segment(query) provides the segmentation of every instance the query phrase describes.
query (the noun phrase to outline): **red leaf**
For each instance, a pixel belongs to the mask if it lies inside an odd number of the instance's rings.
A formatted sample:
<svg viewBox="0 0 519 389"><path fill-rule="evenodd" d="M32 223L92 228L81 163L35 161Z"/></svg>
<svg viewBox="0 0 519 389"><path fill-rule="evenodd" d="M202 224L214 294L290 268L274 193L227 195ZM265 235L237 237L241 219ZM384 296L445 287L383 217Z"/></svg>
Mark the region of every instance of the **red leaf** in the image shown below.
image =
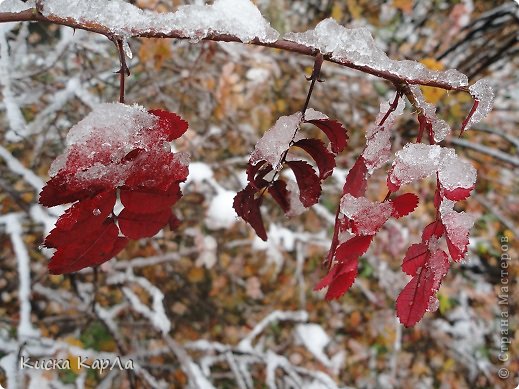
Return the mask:
<svg viewBox="0 0 519 389"><path fill-rule="evenodd" d="M253 227L256 233L262 240L267 241L267 236L260 210L262 199L261 197L255 199L254 194L255 196L256 190L251 185L247 185L242 191L238 192L233 201L233 207L239 216Z"/></svg>
<svg viewBox="0 0 519 389"><path fill-rule="evenodd" d="M411 193L406 193L392 199L391 202L394 208L392 214L395 218L399 218L407 215L413 211L417 207L419 200L415 194Z"/></svg>
<svg viewBox="0 0 519 389"><path fill-rule="evenodd" d="M124 208L118 216L118 222L121 232L127 237L131 239L137 239L154 236L162 228L169 222L171 215L171 210L168 208L162 211L154 213L136 213Z"/></svg>
<svg viewBox="0 0 519 389"><path fill-rule="evenodd" d="M446 240L449 253L453 261L459 262L459 261L463 260L468 249L466 245L464 249L465 250L460 250L457 246L452 243L451 239L447 236ZM467 245L468 243L468 238L467 240Z"/></svg>
<svg viewBox="0 0 519 389"><path fill-rule="evenodd" d="M316 203L317 203L321 193L320 181L313 168L305 162L301 161L288 161L287 164L294 172L300 192L300 202L307 208Z"/></svg>
<svg viewBox="0 0 519 389"><path fill-rule="evenodd" d="M449 190L445 189L443 191L443 195L448 199L454 201L458 201L463 200L470 196L471 191L472 193L473 187L469 188L457 188L453 190Z"/></svg>
<svg viewBox="0 0 519 389"><path fill-rule="evenodd" d="M338 262L344 262L352 259L357 258L365 253L368 249L371 242L373 238L373 235L358 235L339 245L335 252L335 256Z"/></svg>
<svg viewBox="0 0 519 389"><path fill-rule="evenodd" d="M346 148L348 139L347 131L340 122L334 120L328 119L322 119L318 120L311 120L305 122L313 124L322 130L326 135L330 141L332 151L336 154L343 151Z"/></svg>
<svg viewBox="0 0 519 389"><path fill-rule="evenodd" d="M272 166L268 163L263 160L256 163L258 164L253 165L249 163L247 169L247 175L248 181L254 188L259 189L264 187L268 185L268 181L264 180L265 175L272 171Z"/></svg>
<svg viewBox="0 0 519 389"><path fill-rule="evenodd" d="M157 124L154 129L159 131L162 136L163 134L164 140L171 141L178 138L184 134L188 128L188 122L182 119L181 117L174 113L160 109L154 109L147 111L150 113L158 117L159 119Z"/></svg>
<svg viewBox="0 0 519 389"><path fill-rule="evenodd" d="M328 300L336 299L340 297L351 287L355 280L357 275L357 269L355 266L355 269L349 272L343 273L341 274L332 281L325 296L325 299Z"/></svg>
<svg viewBox="0 0 519 389"><path fill-rule="evenodd" d="M429 251L428 246L424 243L417 243L419 244L414 244L409 247L403 261L402 266L402 270L407 274L414 276L419 268L423 267L427 261L429 256Z"/></svg>
<svg viewBox="0 0 519 389"><path fill-rule="evenodd" d="M289 211L290 207L289 194L286 188L287 186L286 182L282 180L276 180L268 189L268 191L277 203L278 203L285 213Z"/></svg>
<svg viewBox="0 0 519 389"><path fill-rule="evenodd" d="M335 159L334 155L327 149L323 142L317 139L302 139L296 142L292 145L299 147L306 151L315 161L318 167L319 171L319 176L321 180L323 180L332 174L333 170L335 166Z"/></svg>
<svg viewBox="0 0 519 389"><path fill-rule="evenodd" d="M348 193L355 197L360 197L364 196L366 190L367 182L367 168L365 164L364 160L361 155L350 170L346 178L345 183L343 187L343 195Z"/></svg>
<svg viewBox="0 0 519 389"><path fill-rule="evenodd" d="M46 238L44 244L48 247L58 248L66 244L82 238L88 231L99 228L111 213L115 204L116 198L115 191L100 193L95 198L82 201L71 206L58 220L55 227Z"/></svg>
<svg viewBox="0 0 519 389"><path fill-rule="evenodd" d="M87 267L100 265L110 259L123 249L127 243L127 239L118 237L118 230L112 219L108 219L97 228L83 231L83 235L67 244L60 245L48 265L50 274L61 274L75 272Z"/></svg>
<svg viewBox="0 0 519 389"><path fill-rule="evenodd" d="M439 238L445 233L445 229L443 225L440 220L438 220L431 223L425 227L423 232L422 235L422 242L427 242L433 236L437 238Z"/></svg>
<svg viewBox="0 0 519 389"><path fill-rule="evenodd" d="M125 187L121 188L120 193L120 199L126 210L136 213L145 214L149 214L159 212L168 209L180 199L182 195L178 182L174 182L166 192L156 190L144 187L132 189Z"/></svg>
<svg viewBox="0 0 519 389"><path fill-rule="evenodd" d="M447 256L442 250L438 250L430 256L428 264L420 269L417 274L412 279L404 288L397 298L396 305L397 314L401 323L408 327L412 326L418 322L423 316L428 308L431 296L438 290L440 284L448 269L449 264Z"/></svg>

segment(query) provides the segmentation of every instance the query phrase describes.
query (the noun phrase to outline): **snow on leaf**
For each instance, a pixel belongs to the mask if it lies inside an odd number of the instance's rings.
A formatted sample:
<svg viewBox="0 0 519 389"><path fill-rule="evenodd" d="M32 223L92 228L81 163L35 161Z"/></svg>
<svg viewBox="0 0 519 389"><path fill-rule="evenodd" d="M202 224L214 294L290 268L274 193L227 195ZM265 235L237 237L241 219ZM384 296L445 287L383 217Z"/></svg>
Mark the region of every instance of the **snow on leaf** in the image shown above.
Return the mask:
<svg viewBox="0 0 519 389"><path fill-rule="evenodd" d="M340 207L341 212L349 218L352 222L352 227L353 233L365 235L374 235L389 218L393 212L392 202L374 203L363 197L355 197L349 194L346 194L341 198Z"/></svg>
<svg viewBox="0 0 519 389"><path fill-rule="evenodd" d="M418 196L412 193L406 193L392 199L391 203L393 206L393 210L392 217L399 218L405 216L414 211L417 206L419 202Z"/></svg>
<svg viewBox="0 0 519 389"><path fill-rule="evenodd" d="M323 180L331 175L335 166L335 158L333 154L326 148L323 142L317 139L301 139L293 144L293 146L296 146L306 151L315 161L319 170L319 178Z"/></svg>
<svg viewBox="0 0 519 389"><path fill-rule="evenodd" d="M460 135L467 129L471 127L485 118L491 110L494 102L495 94L494 90L489 80L485 79L481 79L469 87L469 91L474 99L474 104L469 114L462 124L461 128Z"/></svg>
<svg viewBox="0 0 519 389"><path fill-rule="evenodd" d="M255 198L256 189L249 185L235 195L233 203L233 207L238 215L239 216L253 227L259 237L266 242L267 236L260 210L260 208L262 201L262 197Z"/></svg>
<svg viewBox="0 0 519 389"><path fill-rule="evenodd" d="M324 132L330 141L331 145L331 149L333 153L337 154L341 152L346 148L348 139L347 131L339 121L328 119L319 119L317 120L307 120L306 122L312 124L316 126Z"/></svg>
<svg viewBox="0 0 519 389"><path fill-rule="evenodd" d="M321 192L321 187L319 178L312 167L304 161L287 161L286 164L293 170L300 192L300 201L307 208L318 202Z"/></svg>
<svg viewBox="0 0 519 389"><path fill-rule="evenodd" d="M455 261L459 261L463 259L468 249L469 238L469 233L474 223L476 218L472 215L462 212L457 212L453 210L452 211L442 215L442 221L445 227L448 247L451 258Z"/></svg>
<svg viewBox="0 0 519 389"><path fill-rule="evenodd" d="M438 172L438 180L444 190L444 195L451 200L460 200L468 197L475 184L477 174L475 168L468 162L461 159L453 153L443 160Z"/></svg>
<svg viewBox="0 0 519 389"><path fill-rule="evenodd" d="M249 163L255 165L260 161L267 161L274 169L278 168L283 155L290 145L292 139L300 124L302 116L301 112L298 112L292 115L280 117L276 122L273 127L269 129L257 143L254 150L251 155Z"/></svg>

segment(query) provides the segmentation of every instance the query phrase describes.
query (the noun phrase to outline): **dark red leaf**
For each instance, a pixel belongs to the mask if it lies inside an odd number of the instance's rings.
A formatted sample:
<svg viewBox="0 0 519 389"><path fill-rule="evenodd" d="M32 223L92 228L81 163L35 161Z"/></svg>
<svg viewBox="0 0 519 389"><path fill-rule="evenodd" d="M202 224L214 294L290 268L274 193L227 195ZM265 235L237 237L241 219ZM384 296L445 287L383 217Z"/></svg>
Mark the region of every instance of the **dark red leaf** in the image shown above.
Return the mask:
<svg viewBox="0 0 519 389"><path fill-rule="evenodd" d="M108 219L97 228L84 231L82 236L67 244L60 245L48 265L50 274L61 274L75 272L87 267L100 265L110 259L123 249L127 243L127 239L118 236L119 231L112 219Z"/></svg>
<svg viewBox="0 0 519 389"><path fill-rule="evenodd" d="M287 186L286 182L282 180L276 180L268 189L268 191L274 199L280 206L286 214L290 209L289 193L286 188Z"/></svg>
<svg viewBox="0 0 519 389"><path fill-rule="evenodd" d="M341 262L345 262L358 257L364 254L368 249L371 242L373 238L373 235L358 235L344 242L338 246L335 252L335 257L337 261Z"/></svg>
<svg viewBox="0 0 519 389"><path fill-rule="evenodd" d="M131 189L126 187L121 188L120 193L120 199L126 210L130 211L134 213L147 214L159 212L168 209L180 199L182 195L179 186L178 182L174 182L169 189L165 192L143 187Z"/></svg>
<svg viewBox="0 0 519 389"><path fill-rule="evenodd" d="M168 208L162 211L154 213L136 213L124 208L118 216L118 223L122 234L131 239L139 239L153 236L170 221L171 214L171 210Z"/></svg>
<svg viewBox="0 0 519 389"><path fill-rule="evenodd" d="M265 161L261 160L257 164L253 165L249 163L247 169L247 175L248 181L251 185L257 189L259 189L267 186L268 182L264 178L269 172L273 170L271 165Z"/></svg>
<svg viewBox="0 0 519 389"><path fill-rule="evenodd" d="M256 190L251 186L249 185L235 196L233 203L233 207L239 216L253 227L256 233L262 240L267 241L267 236L260 211L260 207L262 202L262 196L256 199L255 196Z"/></svg>
<svg viewBox="0 0 519 389"><path fill-rule="evenodd" d="M99 193L95 198L82 201L71 206L58 220L55 227L46 238L44 244L48 247L58 248L66 244L82 238L88 231L98 229L112 212L116 199L115 191Z"/></svg>
<svg viewBox="0 0 519 389"><path fill-rule="evenodd" d="M345 183L343 187L343 194L350 194L355 197L360 197L364 196L366 190L367 182L367 168L364 160L362 156L359 156L355 163L347 175Z"/></svg>
<svg viewBox="0 0 519 389"><path fill-rule="evenodd" d="M412 193L406 193L392 199L391 202L393 206L393 210L392 217L399 218L405 216L412 212L417 206L419 201L418 196Z"/></svg>
<svg viewBox="0 0 519 389"><path fill-rule="evenodd" d="M319 120L311 120L306 122L313 124L322 130L326 135L330 141L331 145L331 150L336 154L343 151L346 148L348 139L347 131L340 122L334 120L328 119L321 119Z"/></svg>
<svg viewBox="0 0 519 389"><path fill-rule="evenodd" d="M319 176L321 180L323 180L332 174L333 170L335 166L335 159L334 155L327 149L323 142L317 139L302 139L294 143L294 146L300 147L308 153L315 161L318 167L319 171Z"/></svg>
<svg viewBox="0 0 519 389"><path fill-rule="evenodd" d="M320 181L314 170L310 165L303 161L288 161L286 163L294 172L300 193L300 202L307 208L318 202L321 192Z"/></svg>
<svg viewBox="0 0 519 389"><path fill-rule="evenodd" d="M329 286L329 288L325 296L326 300L336 299L343 295L352 285L356 277L358 269L358 258L354 258L346 262L336 264L329 272L314 288L314 290L319 290Z"/></svg>
<svg viewBox="0 0 519 389"><path fill-rule="evenodd" d="M157 124L153 130L158 130L165 140L170 141L178 138L183 135L188 128L188 122L182 119L181 117L174 113L160 109L154 109L147 111L150 113L158 117L159 119Z"/></svg>
<svg viewBox="0 0 519 389"><path fill-rule="evenodd" d="M419 268L423 267L427 261L429 256L429 250L427 244L423 243L417 243L419 244L414 244L409 247L403 261L402 266L402 270L407 274L414 276Z"/></svg>
<svg viewBox="0 0 519 389"><path fill-rule="evenodd" d="M420 268L418 272L404 288L397 298L396 305L397 314L401 323L408 327L412 326L418 322L424 315L429 305L431 297L438 289L442 280L447 272L449 265L447 256L442 250L438 250L430 256L429 261L426 266Z"/></svg>

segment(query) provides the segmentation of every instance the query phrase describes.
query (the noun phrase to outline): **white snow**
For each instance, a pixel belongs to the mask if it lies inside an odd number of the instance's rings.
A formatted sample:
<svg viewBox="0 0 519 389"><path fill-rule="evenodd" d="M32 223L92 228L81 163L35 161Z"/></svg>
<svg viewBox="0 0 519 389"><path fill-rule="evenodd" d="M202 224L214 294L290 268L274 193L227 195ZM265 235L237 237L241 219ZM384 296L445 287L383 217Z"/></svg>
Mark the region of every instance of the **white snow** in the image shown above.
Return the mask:
<svg viewBox="0 0 519 389"><path fill-rule="evenodd" d="M391 215L393 208L390 202L378 203L374 203L363 197L356 198L350 194L346 194L341 198L340 207L340 211L350 219L354 221L359 233L365 235L371 235L375 234Z"/></svg>
<svg viewBox="0 0 519 389"><path fill-rule="evenodd" d="M396 185L402 185L407 184L419 179L422 179L436 172L442 159L445 150L449 150L449 154L455 151L451 149L444 149L437 145L413 144L406 144L404 148L396 153L396 157L393 163L393 169L390 175L390 181Z"/></svg>
<svg viewBox="0 0 519 389"><path fill-rule="evenodd" d="M311 108L308 108L305 112L304 116L304 120L306 121L317 120L328 119L329 117L323 113L319 111L315 110Z"/></svg>
<svg viewBox="0 0 519 389"><path fill-rule="evenodd" d="M30 0L26 2L23 2L19 0L3 0L5 1L0 1L0 12L7 12L16 13L24 11L28 9L36 7L35 6L35 0Z"/></svg>
<svg viewBox="0 0 519 389"><path fill-rule="evenodd" d="M260 161L263 160L267 161L274 169L278 169L282 155L289 147L290 142L292 139L301 122L302 118L301 112L298 112L289 116L281 116L276 122L273 127L269 129L257 143L250 157L250 162L253 166Z"/></svg>
<svg viewBox="0 0 519 389"><path fill-rule="evenodd" d="M313 355L315 358L325 366L331 366L331 361L324 351L326 346L330 343L331 340L329 336L319 324L309 323L307 324L298 324L295 329L295 332L298 338Z"/></svg>
<svg viewBox="0 0 519 389"><path fill-rule="evenodd" d="M450 240L460 251L464 251L468 243L468 238L469 232L473 225L476 219L476 216L465 212L457 212L453 210L452 212L449 212L442 215L442 222L444 225L448 236Z"/></svg>
<svg viewBox="0 0 519 389"><path fill-rule="evenodd" d="M434 105L427 102L419 86L411 85L410 88L416 100L417 106L422 109L423 113L427 120L432 126L433 136L435 142L440 142L445 139L447 135L452 131L448 123L442 119L439 119L436 114L436 108Z"/></svg>
<svg viewBox="0 0 519 389"><path fill-rule="evenodd" d="M300 199L300 194L299 187L296 182L297 181L291 180L287 180L287 189L289 193L289 200L290 208L288 212L286 212L286 216L290 217L294 217L299 215L303 213L306 209L302 203Z"/></svg>
<svg viewBox="0 0 519 389"><path fill-rule="evenodd" d="M270 26L269 22L265 20L253 2L249 0L217 0L211 5L187 5L179 7L176 12L160 13L144 10L121 0L88 0L46 0L43 4L43 16L55 15L64 18L71 18L78 22L99 24L106 27L115 34L125 37L129 37L151 31L167 34L171 32L179 32L184 37L198 41L213 33L233 35L245 43L257 38L263 42L275 42L280 34Z"/></svg>
<svg viewBox="0 0 519 389"><path fill-rule="evenodd" d="M209 229L230 228L236 221L237 216L233 207L233 203L236 192L222 189L211 199L206 215L207 215L205 223Z"/></svg>
<svg viewBox="0 0 519 389"><path fill-rule="evenodd" d="M139 160L121 163L122 159L131 151L138 148L147 150L151 147L157 147L157 140L148 131L158 120L156 116L148 113L144 107L136 105L131 106L118 103L105 103L98 105L83 119L69 130L66 140L67 146L63 154L57 157L50 167L49 175L53 177L68 164L73 166L75 173L75 178L87 185L89 181L100 181L109 183L115 186L122 185ZM186 166L190 157L183 153L177 153L176 161Z"/></svg>
<svg viewBox="0 0 519 389"><path fill-rule="evenodd" d="M495 96L494 90L491 83L488 79L481 79L469 87L469 92L478 103L478 106L469 120L466 125L466 129L469 129L472 125L477 123L484 119L492 109L493 104Z"/></svg>
<svg viewBox="0 0 519 389"><path fill-rule="evenodd" d="M477 173L475 169L470 162L462 160L456 155L450 155L444 159L439 170L438 175L442 187L448 190L453 190L457 188L466 188L466 189L474 187L476 181Z"/></svg>
<svg viewBox="0 0 519 389"><path fill-rule="evenodd" d="M370 172L384 164L389 160L391 153L391 144L390 140L391 134L391 129L397 117L402 114L405 106L404 100L400 97L396 109L390 113L383 124L379 125L381 121L390 108L390 102L385 102L380 105L380 110L377 116L375 125L368 129L365 136L367 140L365 148L362 155ZM393 96L389 101L393 101L395 96Z"/></svg>
<svg viewBox="0 0 519 389"><path fill-rule="evenodd" d="M348 62L356 66L367 67L374 70L387 72L406 80L411 83L417 83L431 81L442 81L453 87L468 86L468 79L464 74L452 69L440 72L427 69L423 64L414 61L406 60L398 61L390 59L382 50L378 48L369 30L365 28L346 28L339 25L334 19L330 18L322 21L312 30L301 33L295 33L291 32L284 35L284 39L317 49L324 55L329 54L335 60L342 62Z"/></svg>

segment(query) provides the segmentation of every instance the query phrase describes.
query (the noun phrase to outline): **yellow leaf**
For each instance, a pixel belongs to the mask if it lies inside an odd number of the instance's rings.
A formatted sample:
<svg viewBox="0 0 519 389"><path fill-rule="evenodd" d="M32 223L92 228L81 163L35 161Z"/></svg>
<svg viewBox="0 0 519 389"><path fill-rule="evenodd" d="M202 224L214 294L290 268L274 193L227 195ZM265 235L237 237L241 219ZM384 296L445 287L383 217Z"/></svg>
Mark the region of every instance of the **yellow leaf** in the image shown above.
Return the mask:
<svg viewBox="0 0 519 389"><path fill-rule="evenodd" d="M362 7L358 4L357 0L347 0L347 4L349 12L351 15L353 19L358 19L361 17L362 13Z"/></svg>
<svg viewBox="0 0 519 389"><path fill-rule="evenodd" d="M397 8L406 13L411 13L413 8L413 4L415 2L412 0L393 0L393 7Z"/></svg>
<svg viewBox="0 0 519 389"><path fill-rule="evenodd" d="M334 19L338 21L342 20L343 14L342 6L338 3L335 3L332 8L331 17Z"/></svg>
<svg viewBox="0 0 519 389"><path fill-rule="evenodd" d="M204 280L205 276L204 269L201 267L194 267L189 270L189 271L187 275L187 278L190 283L198 283Z"/></svg>
<svg viewBox="0 0 519 389"><path fill-rule="evenodd" d="M170 41L165 39L143 39L141 46L139 50L139 57L143 63L152 63L156 71L160 70L165 60L166 60L172 56Z"/></svg>
<svg viewBox="0 0 519 389"><path fill-rule="evenodd" d="M422 86L421 89L423 94L426 101L432 104L436 105L439 101L447 92L446 90L439 88L432 87L426 86ZM428 68L432 70L440 71L444 69L444 65L440 62L432 58L423 58L420 62Z"/></svg>
<svg viewBox="0 0 519 389"><path fill-rule="evenodd" d="M67 357L67 358L70 362L70 368L75 374L79 374L81 369L79 365L78 357L76 355L69 353ZM80 340L70 336L64 339L64 341L70 345L76 347L83 348L83 344Z"/></svg>

